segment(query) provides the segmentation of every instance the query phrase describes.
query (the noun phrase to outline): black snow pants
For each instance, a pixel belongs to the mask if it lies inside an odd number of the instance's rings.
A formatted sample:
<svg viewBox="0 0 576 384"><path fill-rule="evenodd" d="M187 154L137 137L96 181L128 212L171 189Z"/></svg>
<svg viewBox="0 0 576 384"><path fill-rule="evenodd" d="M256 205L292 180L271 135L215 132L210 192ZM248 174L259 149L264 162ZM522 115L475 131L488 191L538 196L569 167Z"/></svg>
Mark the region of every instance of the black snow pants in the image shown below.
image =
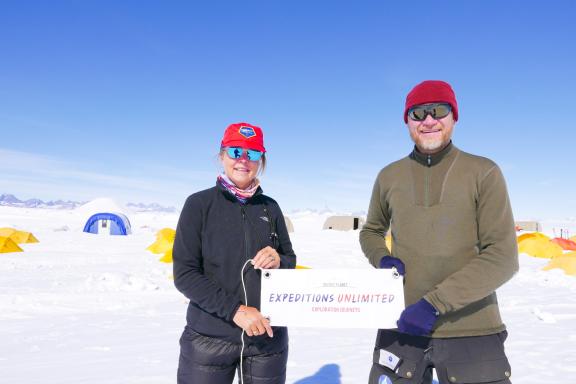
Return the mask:
<svg viewBox="0 0 576 384"><path fill-rule="evenodd" d="M447 338L433 338L414 336L389 330L379 330L374 351L373 362L368 384L432 384L432 368L435 368L440 384L453 384L464 383L477 384L481 383L502 384L510 384L511 369L504 350L504 342L507 336L506 331L495 334L483 336Z"/></svg>
<svg viewBox="0 0 576 384"><path fill-rule="evenodd" d="M186 327L180 339L180 353L177 380L177 384L232 384L237 369L239 374L241 345L202 335ZM288 353L288 347L283 348L280 352L274 353L263 352L257 345L247 345L244 350L243 356L243 384L284 384L286 379L286 368Z"/></svg>

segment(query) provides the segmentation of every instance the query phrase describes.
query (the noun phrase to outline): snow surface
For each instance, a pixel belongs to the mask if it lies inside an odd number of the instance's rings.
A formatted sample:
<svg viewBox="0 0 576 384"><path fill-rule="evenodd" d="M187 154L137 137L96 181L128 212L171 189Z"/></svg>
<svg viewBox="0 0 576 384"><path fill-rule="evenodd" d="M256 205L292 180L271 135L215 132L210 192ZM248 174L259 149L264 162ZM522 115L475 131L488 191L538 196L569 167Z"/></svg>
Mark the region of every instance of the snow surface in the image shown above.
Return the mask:
<svg viewBox="0 0 576 384"><path fill-rule="evenodd" d="M149 384L174 383L179 349L178 340L184 325L187 300L172 286L171 265L158 262L159 257L144 250L155 240L156 231L164 227L176 228L177 214L147 212L130 214L133 232L130 236L105 236L82 233L87 213L82 210L73 211L0 207L0 227L13 227L33 233L41 243L21 245L26 252L0 254L0 383ZM576 372L576 278L565 275L561 270L541 271L547 261L520 254L521 270L515 277L498 291L502 315L510 331L506 345L515 383L573 383ZM287 383L354 384L367 382L376 330L366 329L343 330L306 328L291 328ZM290 235L300 264L314 268L370 268L359 247L357 231L339 232L320 229L328 213L301 211L289 215L296 231Z"/></svg>

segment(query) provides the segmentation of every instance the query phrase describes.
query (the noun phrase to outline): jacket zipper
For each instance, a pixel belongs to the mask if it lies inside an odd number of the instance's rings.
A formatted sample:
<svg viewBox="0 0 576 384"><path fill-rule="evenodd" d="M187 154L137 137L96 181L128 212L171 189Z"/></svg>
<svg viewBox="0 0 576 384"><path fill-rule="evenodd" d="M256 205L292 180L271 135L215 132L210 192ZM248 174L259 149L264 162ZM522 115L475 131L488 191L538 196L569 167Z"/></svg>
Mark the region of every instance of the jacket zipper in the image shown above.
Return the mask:
<svg viewBox="0 0 576 384"><path fill-rule="evenodd" d="M429 155L427 155L427 166L425 181L425 207L428 207L429 205L429 178L431 163L431 156Z"/></svg>
<svg viewBox="0 0 576 384"><path fill-rule="evenodd" d="M247 225L246 214L244 206L240 205L242 215L243 223L243 228L245 244L245 259L243 260L247 261L249 257L248 254L248 242L247 229Z"/></svg>

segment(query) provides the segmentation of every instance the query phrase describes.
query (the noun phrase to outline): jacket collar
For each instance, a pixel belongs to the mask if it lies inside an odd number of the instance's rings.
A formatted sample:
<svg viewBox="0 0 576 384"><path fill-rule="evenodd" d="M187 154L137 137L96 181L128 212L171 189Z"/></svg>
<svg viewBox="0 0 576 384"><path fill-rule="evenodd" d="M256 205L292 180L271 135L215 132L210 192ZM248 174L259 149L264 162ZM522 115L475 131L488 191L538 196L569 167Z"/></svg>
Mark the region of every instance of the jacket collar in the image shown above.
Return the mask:
<svg viewBox="0 0 576 384"><path fill-rule="evenodd" d="M451 140L446 147L439 152L432 154L425 154L419 151L415 146L409 157L414 160L426 166L433 166L437 164L444 158L449 154L456 151L456 147L452 144Z"/></svg>
<svg viewBox="0 0 576 384"><path fill-rule="evenodd" d="M216 180L216 187L224 196L228 200L240 203L240 201L227 189L220 183ZM248 199L246 203L247 204L253 201L258 197L258 196L263 194L263 190L259 185L256 191L253 196Z"/></svg>

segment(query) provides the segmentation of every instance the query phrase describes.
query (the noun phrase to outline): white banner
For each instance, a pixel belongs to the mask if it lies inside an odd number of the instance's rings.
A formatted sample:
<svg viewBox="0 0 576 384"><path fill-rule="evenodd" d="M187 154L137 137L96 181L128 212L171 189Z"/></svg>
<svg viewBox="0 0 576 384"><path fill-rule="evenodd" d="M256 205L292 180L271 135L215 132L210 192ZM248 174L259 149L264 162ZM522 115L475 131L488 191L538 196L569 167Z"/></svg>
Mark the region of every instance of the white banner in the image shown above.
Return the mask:
<svg viewBox="0 0 576 384"><path fill-rule="evenodd" d="M261 304L261 313L269 318L273 326L285 326L331 328L396 328L396 323L404 307L403 278L390 269L299 269L295 270L280 269L276 270L263 270L262 277Z"/></svg>

